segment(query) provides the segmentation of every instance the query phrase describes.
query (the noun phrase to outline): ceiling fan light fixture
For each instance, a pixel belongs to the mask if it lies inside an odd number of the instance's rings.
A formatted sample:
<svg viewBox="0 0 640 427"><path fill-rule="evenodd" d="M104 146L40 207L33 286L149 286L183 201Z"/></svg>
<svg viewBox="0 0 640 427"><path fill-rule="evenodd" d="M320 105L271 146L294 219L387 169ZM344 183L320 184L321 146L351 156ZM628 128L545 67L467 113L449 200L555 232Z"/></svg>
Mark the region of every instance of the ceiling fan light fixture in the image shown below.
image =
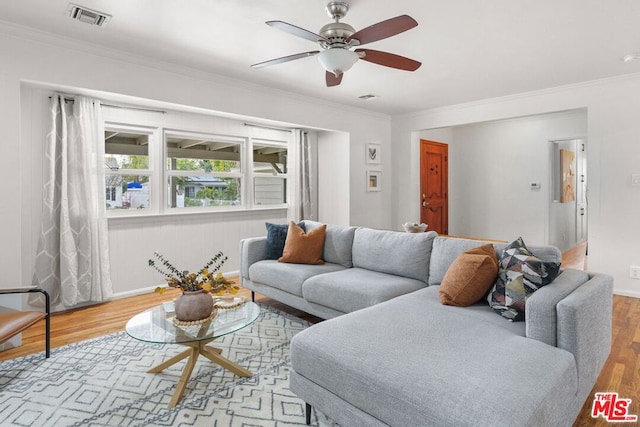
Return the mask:
<svg viewBox="0 0 640 427"><path fill-rule="evenodd" d="M322 51L318 56L318 60L325 69L337 76L349 70L359 58L358 54L356 52L342 48L333 48Z"/></svg>

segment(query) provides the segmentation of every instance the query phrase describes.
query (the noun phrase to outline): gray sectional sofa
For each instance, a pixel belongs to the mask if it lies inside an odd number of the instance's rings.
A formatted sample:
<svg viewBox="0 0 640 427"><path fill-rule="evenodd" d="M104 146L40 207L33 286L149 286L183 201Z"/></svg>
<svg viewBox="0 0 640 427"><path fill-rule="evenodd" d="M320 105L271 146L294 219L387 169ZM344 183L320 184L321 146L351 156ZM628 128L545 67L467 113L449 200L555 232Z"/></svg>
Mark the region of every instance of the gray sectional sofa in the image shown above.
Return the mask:
<svg viewBox="0 0 640 427"><path fill-rule="evenodd" d="M488 242L443 237L431 232L414 234L329 225L326 234L323 265L286 264L264 259L266 237L246 239L241 242L241 282L245 287L327 320L316 324L295 336L291 343L291 390L307 403L307 417L313 406L342 426L571 426L590 392L610 351L613 279L607 275L566 269L550 284L538 290L526 301L526 321L510 322L493 311L484 300L467 308L442 305L439 300L439 286L450 264L463 252ZM531 252L544 261L561 261L561 253L557 248L531 246ZM320 223L305 221L307 231ZM496 252L500 254L505 245L495 244Z"/></svg>

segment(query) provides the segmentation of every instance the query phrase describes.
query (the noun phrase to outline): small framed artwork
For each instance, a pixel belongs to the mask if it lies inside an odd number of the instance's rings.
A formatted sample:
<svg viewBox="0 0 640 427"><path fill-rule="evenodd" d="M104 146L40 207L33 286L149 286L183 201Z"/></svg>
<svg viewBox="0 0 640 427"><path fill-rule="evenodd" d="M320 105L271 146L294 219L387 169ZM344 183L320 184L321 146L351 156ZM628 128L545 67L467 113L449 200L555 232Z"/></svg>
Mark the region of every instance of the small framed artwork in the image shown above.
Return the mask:
<svg viewBox="0 0 640 427"><path fill-rule="evenodd" d="M377 192L381 191L381 171L377 171L367 170L367 191L372 192Z"/></svg>
<svg viewBox="0 0 640 427"><path fill-rule="evenodd" d="M366 158L368 164L381 164L381 145L377 143L367 143L366 146Z"/></svg>

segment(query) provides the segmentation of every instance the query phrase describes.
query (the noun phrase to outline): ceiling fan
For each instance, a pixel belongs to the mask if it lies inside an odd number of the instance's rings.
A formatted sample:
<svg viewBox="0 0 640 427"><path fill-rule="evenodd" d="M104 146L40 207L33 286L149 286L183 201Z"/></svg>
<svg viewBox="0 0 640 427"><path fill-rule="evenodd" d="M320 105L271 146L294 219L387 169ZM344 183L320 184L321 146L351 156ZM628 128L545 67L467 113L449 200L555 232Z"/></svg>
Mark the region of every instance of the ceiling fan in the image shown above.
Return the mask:
<svg viewBox="0 0 640 427"><path fill-rule="evenodd" d="M322 27L318 34L282 21L267 21L266 24L291 34L317 43L321 46L322 50L311 51L278 58L254 64L250 67L259 68L317 55L319 61L326 71L326 85L330 87L340 85L343 75L347 71L360 59L376 64L407 71L414 71L421 66L420 62L391 53L370 49L352 48L390 37L415 27L419 24L408 15L402 15L377 23L358 31L349 25L339 21L347 14L349 7L348 3L340 1L334 1L327 4L326 11L334 21Z"/></svg>

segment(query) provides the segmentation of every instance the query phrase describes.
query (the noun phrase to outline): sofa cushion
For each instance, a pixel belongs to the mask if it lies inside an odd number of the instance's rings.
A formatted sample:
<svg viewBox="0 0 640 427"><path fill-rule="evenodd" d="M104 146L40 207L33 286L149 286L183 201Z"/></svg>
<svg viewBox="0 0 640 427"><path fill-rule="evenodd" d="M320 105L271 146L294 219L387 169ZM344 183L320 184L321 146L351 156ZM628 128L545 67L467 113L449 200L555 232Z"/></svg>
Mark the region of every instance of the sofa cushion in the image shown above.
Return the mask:
<svg viewBox="0 0 640 427"><path fill-rule="evenodd" d="M366 228L358 228L355 232L352 255L354 267L411 278L428 283L429 265L433 241L437 234L432 231L424 233L411 233L377 230Z"/></svg>
<svg viewBox="0 0 640 427"><path fill-rule="evenodd" d="M357 268L350 268L335 272L314 276L305 281L302 286L303 297L309 302L329 307L346 313L361 309L425 287L425 283L419 280Z"/></svg>
<svg viewBox="0 0 640 427"><path fill-rule="evenodd" d="M289 224L275 224L267 222L265 223L267 234L266 259L276 260L282 256L289 226ZM304 224L305 223L301 222L297 224L305 231Z"/></svg>
<svg viewBox="0 0 640 427"><path fill-rule="evenodd" d="M437 287L423 289L368 308L319 323L296 335L291 342L291 361L293 370L386 424L400 426L430 425L437 426L476 426L565 425L568 420L561 418L574 407L577 387L575 358L568 352L522 336L524 324L505 322L485 304L464 308L440 305Z"/></svg>
<svg viewBox="0 0 640 427"><path fill-rule="evenodd" d="M301 264L325 264L322 258L326 229L326 224L311 230L307 233L292 220L289 226L282 257L278 259L279 262Z"/></svg>
<svg viewBox="0 0 640 427"><path fill-rule="evenodd" d="M439 236L434 239L432 254L429 266L429 285L440 285L450 265L459 255L465 251L491 242L486 241ZM532 253L543 261L556 262L561 262L562 258L562 254L560 250L553 246L528 246ZM493 243L493 244L499 259L504 249L508 244L502 243Z"/></svg>
<svg viewBox="0 0 640 427"><path fill-rule="evenodd" d="M522 238L518 238L504 249L503 254L500 258L500 268L496 282L488 297L489 304L500 315L512 321L525 321L526 299L540 288L551 283L559 273L560 262L545 262L534 255L526 246Z"/></svg>
<svg viewBox="0 0 640 427"><path fill-rule="evenodd" d="M441 304L464 307L474 304L486 296L494 283L498 272L498 260L492 244L486 244L466 251L457 257L451 265L444 277L439 290L439 296Z"/></svg>
<svg viewBox="0 0 640 427"><path fill-rule="evenodd" d="M326 229L325 241L323 254L323 258L326 262L340 264L348 268L352 267L352 246L356 227L333 225L329 224ZM315 221L305 220L304 222L307 232L324 224Z"/></svg>
<svg viewBox="0 0 640 427"><path fill-rule="evenodd" d="M320 265L295 264L281 263L275 260L264 260L252 264L249 268L249 279L254 282L261 283L301 297L302 297L302 285L305 280L315 275L344 269L342 265L327 263Z"/></svg>

